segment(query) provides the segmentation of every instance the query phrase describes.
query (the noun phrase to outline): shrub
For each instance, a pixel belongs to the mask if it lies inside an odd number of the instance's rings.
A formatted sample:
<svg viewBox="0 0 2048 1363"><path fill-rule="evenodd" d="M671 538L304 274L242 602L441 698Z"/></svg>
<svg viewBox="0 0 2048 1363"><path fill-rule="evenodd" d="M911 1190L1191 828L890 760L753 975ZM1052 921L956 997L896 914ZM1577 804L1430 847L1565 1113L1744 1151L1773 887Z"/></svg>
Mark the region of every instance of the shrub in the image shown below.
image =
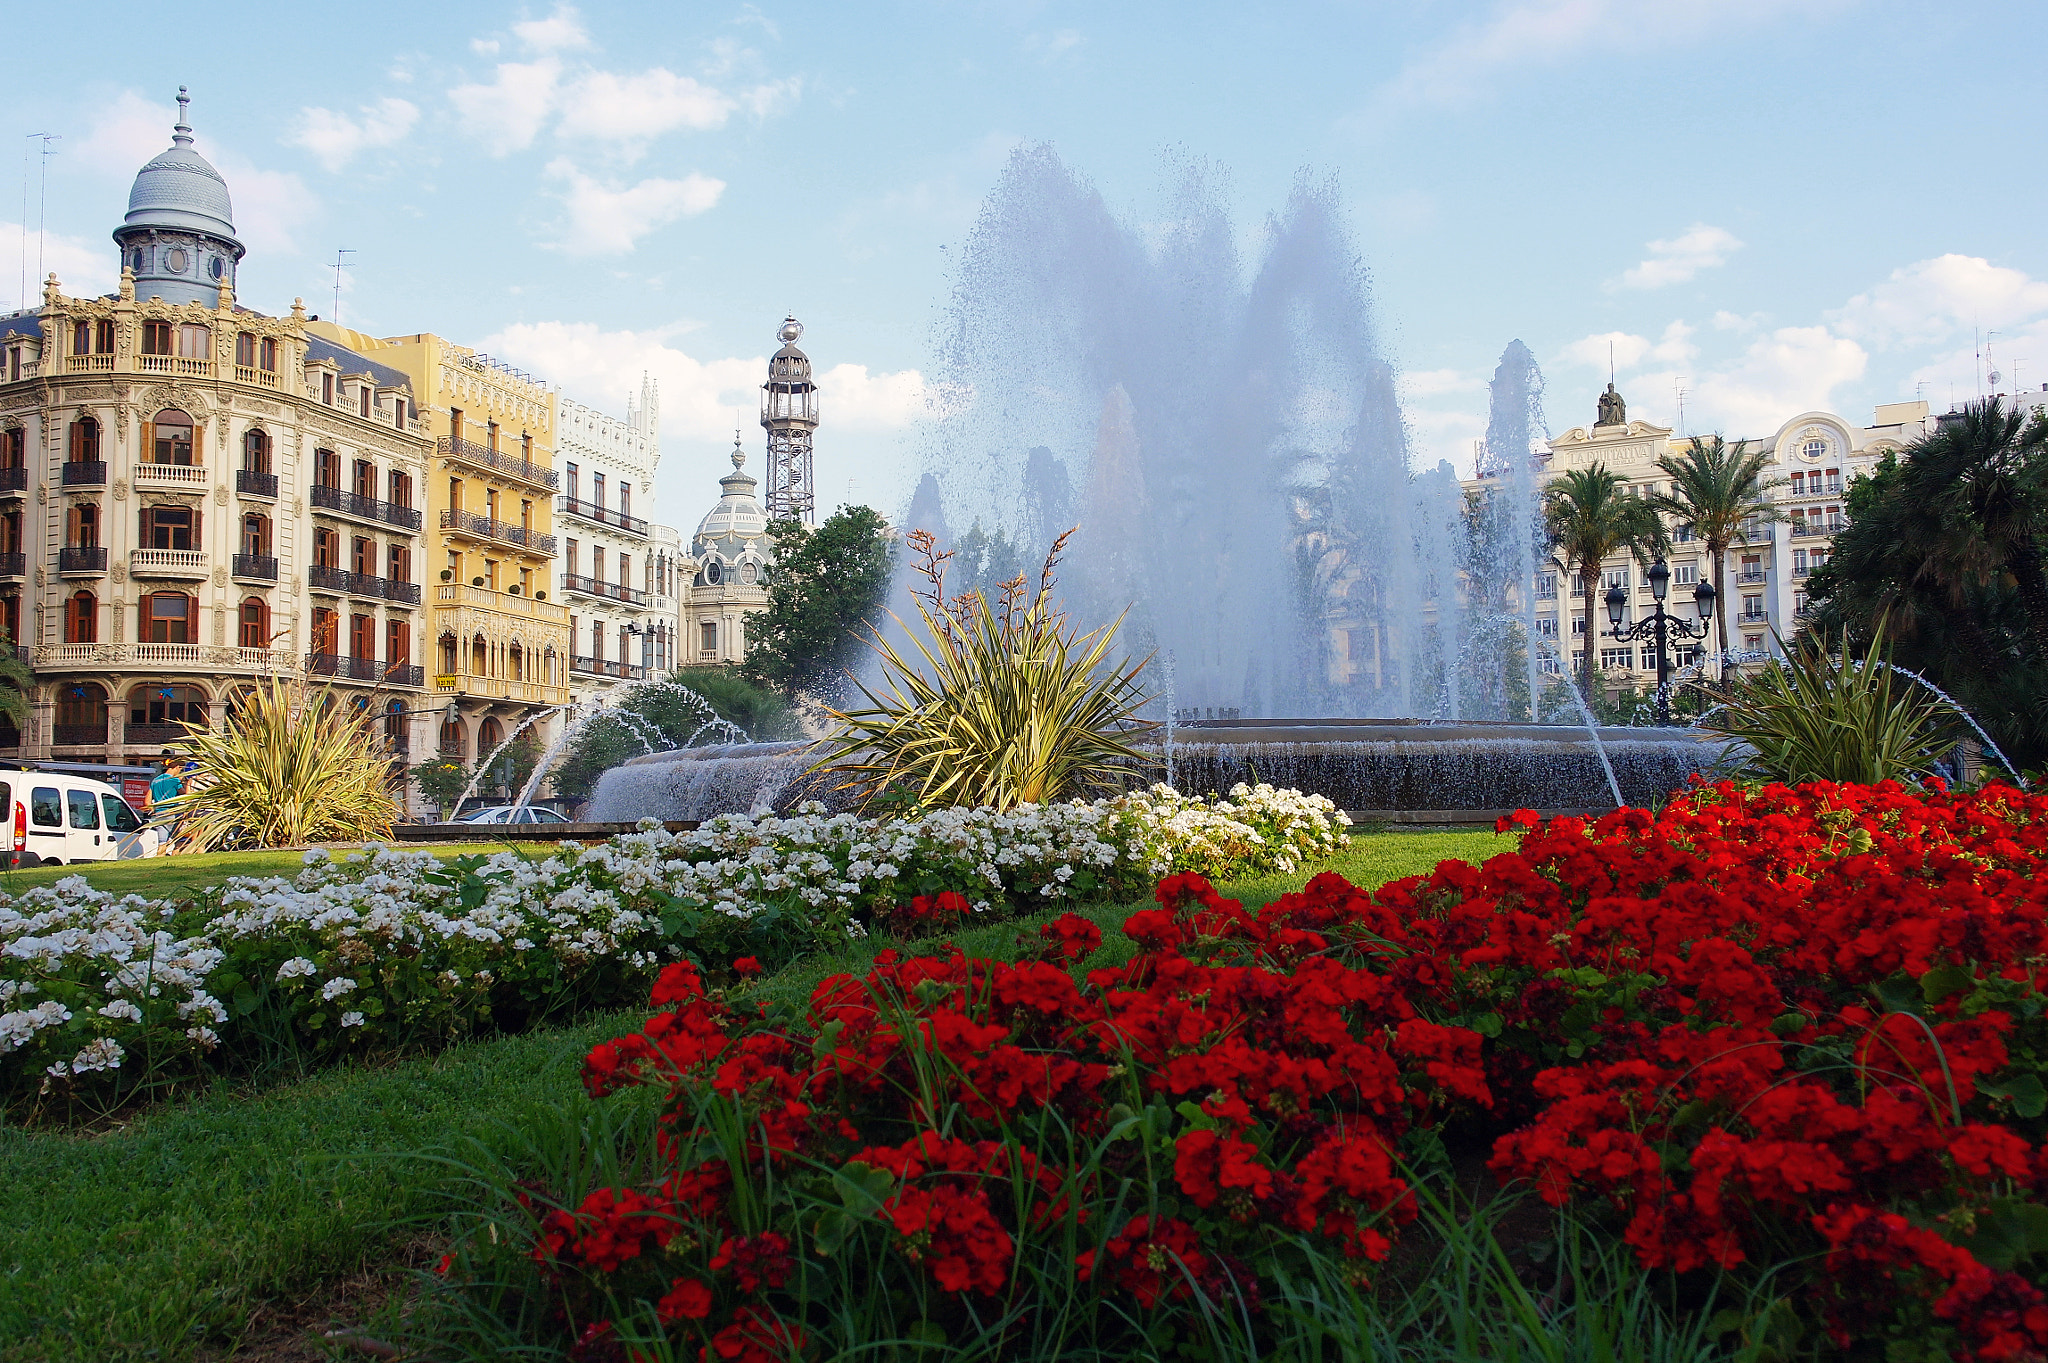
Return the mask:
<svg viewBox="0 0 2048 1363"><path fill-rule="evenodd" d="M1078 974L1101 937L1072 915L1047 926L1032 958L1003 963L945 950L823 980L803 1011L739 1008L685 965L663 971L646 1027L591 1051L584 1079L594 1098L650 1087L652 1103L593 1115L553 1161L554 1183L509 1169L446 1266L451 1289L504 1312L523 1346L661 1358L879 1355L917 1341L987 1357L1312 1355L1372 1283L1418 1214L1418 1172L1442 1167L1444 1144L1491 1138L1495 1171L1613 1226L1645 1271L1745 1283L1719 1329L1771 1340L1773 1348L1986 1361L2048 1352L2048 1149L2048 1015L2048 800L1996 785L1964 796L1881 784L1698 788L1655 815L1638 809L1529 829L1519 851L1475 867L1454 861L1369 896L1331 874L1251 915L1195 876L1170 877L1123 929L1136 955Z"/></svg>
<svg viewBox="0 0 2048 1363"><path fill-rule="evenodd" d="M341 700L330 687L311 688L301 678L260 677L217 731L197 728L167 746L166 753L192 764L183 794L161 806L180 817L180 832L200 848L301 846L315 841L360 841L387 837L400 811L391 789L391 762L375 715Z"/></svg>
<svg viewBox="0 0 2048 1363"><path fill-rule="evenodd" d="M909 537L929 586L917 599L922 638L912 638L918 661L908 661L878 634L872 643L886 677L880 694L858 682L869 707L829 712L838 725L814 771L829 768L862 794L910 793L921 806L964 805L1006 808L1120 790L1133 770L1156 764L1157 758L1130 746L1127 736L1152 726L1135 715L1145 698L1138 681L1145 662L1107 663L1120 620L1083 636L1050 603L1053 575L1066 535L1051 547L1037 592L1027 601L1022 577L1004 584L995 606L980 591L947 600L944 579L946 558L931 535L920 530Z"/></svg>
<svg viewBox="0 0 2048 1363"><path fill-rule="evenodd" d="M997 917L1063 901L1132 896L1197 843L1143 800L997 810L941 810L921 820L871 820L812 809L791 818L727 816L689 834L649 830L586 847L567 842L543 860L508 852L441 862L429 853L377 849L336 861L316 850L296 878L239 879L187 905L107 895L74 876L0 906L0 1100L46 1091L109 1103L137 1088L204 1069L227 1072L347 1054L437 1046L483 1031L515 1028L637 998L659 966L687 956L718 972L737 956L776 967L876 929L924 935L964 916ZM1264 788L1246 794L1265 832L1244 846L1236 868L1260 872L1338 847L1342 839L1328 802ZM916 907L920 900L944 902L944 919Z"/></svg>
<svg viewBox="0 0 2048 1363"><path fill-rule="evenodd" d="M412 765L411 776L423 796L439 810L451 811L456 802L468 787L472 774L467 766L458 759L440 757Z"/></svg>
<svg viewBox="0 0 2048 1363"><path fill-rule="evenodd" d="M1786 654L1737 682L1721 706L1698 721L1703 727L1748 745L1744 774L1779 782L1913 780L1934 774L1937 762L1956 746L1954 709L1916 682L1893 671L1881 628L1867 658L1857 659L1845 651L1832 655L1811 635L1796 642Z"/></svg>

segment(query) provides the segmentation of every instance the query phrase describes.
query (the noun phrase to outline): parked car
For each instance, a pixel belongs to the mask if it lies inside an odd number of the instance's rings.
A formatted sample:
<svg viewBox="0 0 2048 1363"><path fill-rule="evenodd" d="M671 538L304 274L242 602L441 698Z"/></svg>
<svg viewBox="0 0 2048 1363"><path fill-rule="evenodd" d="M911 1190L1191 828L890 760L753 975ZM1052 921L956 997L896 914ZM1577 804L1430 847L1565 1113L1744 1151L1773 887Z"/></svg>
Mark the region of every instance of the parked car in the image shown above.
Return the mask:
<svg viewBox="0 0 2048 1363"><path fill-rule="evenodd" d="M0 808L6 809L11 833L4 859L17 867L150 857L160 854L171 833L167 826L151 826L110 784L67 774L24 771L0 772Z"/></svg>
<svg viewBox="0 0 2048 1363"><path fill-rule="evenodd" d="M493 806L471 812L449 822L463 824L495 824L516 823L539 824L543 823L564 824L570 822L553 809L541 806Z"/></svg>

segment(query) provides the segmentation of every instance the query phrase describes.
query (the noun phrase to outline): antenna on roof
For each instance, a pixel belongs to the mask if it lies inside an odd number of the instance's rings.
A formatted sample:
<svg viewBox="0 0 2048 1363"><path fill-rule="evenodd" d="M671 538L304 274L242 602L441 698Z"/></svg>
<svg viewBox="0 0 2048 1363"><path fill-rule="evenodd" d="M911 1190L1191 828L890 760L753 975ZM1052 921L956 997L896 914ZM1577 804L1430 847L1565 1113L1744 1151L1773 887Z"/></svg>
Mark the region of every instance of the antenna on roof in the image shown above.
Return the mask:
<svg viewBox="0 0 2048 1363"><path fill-rule="evenodd" d="M357 253L352 249L338 247L334 264L335 280L333 287L334 300L333 319L338 327L341 317L339 299L342 287L342 269L353 268L353 264L344 260L345 255Z"/></svg>
<svg viewBox="0 0 2048 1363"><path fill-rule="evenodd" d="M1688 434L1685 424L1685 401L1689 391L1683 385L1686 376L1674 376L1673 383L1677 408L1677 422L1681 436Z"/></svg>

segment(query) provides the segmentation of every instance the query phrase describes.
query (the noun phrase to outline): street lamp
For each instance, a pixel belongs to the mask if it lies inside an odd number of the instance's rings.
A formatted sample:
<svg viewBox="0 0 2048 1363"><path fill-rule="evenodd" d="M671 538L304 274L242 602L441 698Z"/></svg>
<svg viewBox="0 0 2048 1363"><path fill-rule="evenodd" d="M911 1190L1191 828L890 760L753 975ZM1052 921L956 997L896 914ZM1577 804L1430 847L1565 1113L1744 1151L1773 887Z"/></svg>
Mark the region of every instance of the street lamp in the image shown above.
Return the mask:
<svg viewBox="0 0 2048 1363"><path fill-rule="evenodd" d="M1663 610L1670 582L1670 570L1661 557L1653 562L1647 574L1654 601L1652 616L1625 628L1622 623L1627 604L1627 590L1618 585L1607 591L1604 600L1612 628L1608 635L1622 641L1653 641L1657 669L1656 715L1659 725L1669 725L1668 685L1669 665L1667 642L1672 635L1680 639L1704 639L1710 629L1715 593L1713 586L1703 578L1693 591L1698 621L1686 621Z"/></svg>

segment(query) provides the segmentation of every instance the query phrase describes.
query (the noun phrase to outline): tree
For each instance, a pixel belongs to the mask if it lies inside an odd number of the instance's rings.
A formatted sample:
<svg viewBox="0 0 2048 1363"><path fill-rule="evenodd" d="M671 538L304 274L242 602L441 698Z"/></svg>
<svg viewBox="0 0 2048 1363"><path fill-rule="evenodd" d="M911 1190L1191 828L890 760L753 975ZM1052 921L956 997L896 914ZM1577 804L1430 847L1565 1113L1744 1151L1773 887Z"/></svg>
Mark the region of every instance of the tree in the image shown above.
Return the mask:
<svg viewBox="0 0 2048 1363"><path fill-rule="evenodd" d="M793 710L780 694L750 681L730 668L715 665L681 669L665 678L625 688L608 698L607 711L631 712L631 722L610 712L594 715L566 745L564 756L554 769L554 788L562 795L578 797L590 794L602 773L650 750L677 749L692 745L735 741L731 725L757 742L796 738L801 732ZM713 718L725 721L724 726L706 723Z"/></svg>
<svg viewBox="0 0 2048 1363"><path fill-rule="evenodd" d="M1881 624L1900 664L1931 677L1981 721L2012 760L2024 768L2048 760L2048 640L2042 637L2039 576L2048 523L2048 421L2024 420L1995 399L1967 408L1897 455L1889 455L1845 491L1846 527L1834 537L1831 558L1807 582L1815 630L1859 652L1874 646Z"/></svg>
<svg viewBox="0 0 2048 1363"><path fill-rule="evenodd" d="M863 654L862 632L876 621L891 578L893 559L886 521L869 507L842 507L813 530L794 519L776 520L767 528L776 554L767 610L749 620L752 635L742 669L746 677L793 698L800 693L837 694L840 678Z"/></svg>
<svg viewBox="0 0 2048 1363"><path fill-rule="evenodd" d="M471 774L467 766L456 758L438 757L412 766L411 775L422 794L437 810L449 810L467 787Z"/></svg>
<svg viewBox="0 0 2048 1363"><path fill-rule="evenodd" d="M29 692L33 682L33 674L16 649L12 640L0 632L0 717L18 730L30 714Z"/></svg>
<svg viewBox="0 0 2048 1363"><path fill-rule="evenodd" d="M1663 525L1650 501L1627 493L1625 480L1598 461L1586 469L1569 470L1545 490L1544 519L1556 563L1567 573L1578 572L1585 620L1586 644L1582 672L1584 695L1595 695L1596 641L1600 616L1594 608L1603 560L1625 548L1640 562L1664 549Z"/></svg>
<svg viewBox="0 0 2048 1363"><path fill-rule="evenodd" d="M1725 564L1728 547L1744 536L1750 525L1780 521L1784 515L1768 495L1784 484L1782 479L1765 479L1764 472L1771 462L1768 450L1749 451L1746 440L1727 445L1719 434L1705 440L1695 435L1682 455L1663 455L1656 466L1672 480L1671 491L1649 499L1654 509L1692 527L1693 532L1707 547L1716 595L1717 638L1724 653L1732 647L1727 627L1729 595L1725 587Z"/></svg>

